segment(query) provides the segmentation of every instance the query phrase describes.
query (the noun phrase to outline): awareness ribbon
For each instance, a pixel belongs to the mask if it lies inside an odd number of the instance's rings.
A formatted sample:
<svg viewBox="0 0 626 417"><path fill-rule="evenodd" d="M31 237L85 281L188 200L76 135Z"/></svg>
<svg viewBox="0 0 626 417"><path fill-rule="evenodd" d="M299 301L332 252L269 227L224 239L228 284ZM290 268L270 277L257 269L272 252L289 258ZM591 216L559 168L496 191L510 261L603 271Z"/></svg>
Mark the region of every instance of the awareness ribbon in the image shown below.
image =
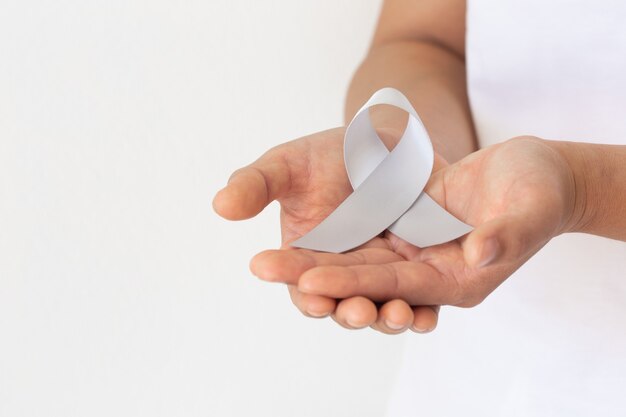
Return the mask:
<svg viewBox="0 0 626 417"><path fill-rule="evenodd" d="M346 129L344 140L344 160L349 180L354 191L326 218L308 233L290 244L295 247L338 253L352 249L368 241L387 229L405 241L422 248L451 241L471 231L472 227L460 221L435 202L424 190L432 171L434 160L434 150L428 134L417 113L408 100L400 91L392 88L383 88L375 93L356 114ZM400 108L409 114L407 126L399 142L391 152L383 144L371 122L369 111L371 106L386 104Z"/></svg>

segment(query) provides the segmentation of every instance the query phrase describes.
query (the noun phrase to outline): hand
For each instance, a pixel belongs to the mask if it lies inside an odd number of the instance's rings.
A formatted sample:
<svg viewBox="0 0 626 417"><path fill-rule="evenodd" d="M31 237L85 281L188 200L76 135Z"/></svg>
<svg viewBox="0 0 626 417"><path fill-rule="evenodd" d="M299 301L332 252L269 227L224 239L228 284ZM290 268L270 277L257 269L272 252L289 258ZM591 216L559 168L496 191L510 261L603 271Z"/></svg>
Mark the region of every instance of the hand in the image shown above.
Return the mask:
<svg viewBox="0 0 626 417"><path fill-rule="evenodd" d="M261 278L298 285L295 298L301 297L326 296L326 300L343 299L335 312L341 324L347 325L345 318L367 304L362 297L378 302L386 302L372 325L386 332L402 331L385 325L385 320L408 318L408 305L435 305L446 304L468 307L479 303L551 238L565 230L571 222L575 197L572 173L565 159L548 142L526 136L476 152L457 163L434 174L426 191L454 215L477 227L467 237L446 244L424 249L407 244L391 234L368 243L365 248L338 255L298 251L271 251L260 254L253 260L252 268ZM416 310L413 319L418 320L423 310ZM308 223L301 233L315 225ZM342 302L348 304L340 310Z"/></svg>
<svg viewBox="0 0 626 417"><path fill-rule="evenodd" d="M438 307L411 307L404 301L398 299L386 302L378 308L374 302L361 296L336 298L315 294L307 294L299 291L296 285L300 276L307 270L320 265L358 265L364 262L373 263L401 262L404 258L392 250L386 238L376 238L357 250L341 255L326 254L297 249L290 249L287 244L309 231L335 209L352 191L345 170L342 153L344 129L333 129L283 144L269 151L252 164L233 173L226 187L217 194L214 200L214 207L217 213L228 219L237 220L249 218L257 214L274 199L281 203L281 226L283 249L279 251L266 251L256 256L251 263L251 269L258 276L267 280L288 283L292 301L306 315L312 317L324 317L330 315L340 324L348 328L358 328L370 326L389 333L400 332L410 327L416 330L430 330L436 326ZM400 135L392 130L381 130L380 134L385 142L394 142Z"/></svg>

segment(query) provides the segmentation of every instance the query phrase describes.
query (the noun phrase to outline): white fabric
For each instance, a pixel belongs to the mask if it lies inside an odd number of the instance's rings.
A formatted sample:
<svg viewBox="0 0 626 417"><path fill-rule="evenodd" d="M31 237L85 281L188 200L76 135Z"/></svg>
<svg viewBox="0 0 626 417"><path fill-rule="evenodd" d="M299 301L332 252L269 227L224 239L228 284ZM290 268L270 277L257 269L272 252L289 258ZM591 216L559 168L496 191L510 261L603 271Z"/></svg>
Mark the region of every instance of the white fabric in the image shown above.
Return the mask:
<svg viewBox="0 0 626 417"><path fill-rule="evenodd" d="M467 310L447 307L442 310L439 328L431 335L410 335L407 339L405 363L390 403L388 416L568 416L626 416L626 243L582 234L571 234L556 238L502 285L479 307ZM470 101L481 145L487 146L514 136L529 134L545 138L626 145L626 2L619 0L584 1L580 0L470 0L468 5L467 64Z"/></svg>

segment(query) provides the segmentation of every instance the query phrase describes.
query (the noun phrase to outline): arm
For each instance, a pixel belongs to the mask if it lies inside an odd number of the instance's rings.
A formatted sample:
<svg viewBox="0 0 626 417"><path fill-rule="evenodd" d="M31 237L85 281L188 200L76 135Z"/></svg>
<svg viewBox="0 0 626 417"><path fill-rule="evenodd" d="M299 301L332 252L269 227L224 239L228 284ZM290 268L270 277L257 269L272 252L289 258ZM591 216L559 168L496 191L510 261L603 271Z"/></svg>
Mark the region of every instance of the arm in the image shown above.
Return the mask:
<svg viewBox="0 0 626 417"><path fill-rule="evenodd" d="M383 87L395 87L404 93L412 103L428 129L437 152L452 163L477 149L466 90L464 56L465 30L465 0L430 0L417 2L408 0L385 0L375 34L368 55L356 72L348 91L345 112L346 123L350 120L365 101L377 90ZM403 113L379 106L372 115L375 126L403 129L406 117Z"/></svg>

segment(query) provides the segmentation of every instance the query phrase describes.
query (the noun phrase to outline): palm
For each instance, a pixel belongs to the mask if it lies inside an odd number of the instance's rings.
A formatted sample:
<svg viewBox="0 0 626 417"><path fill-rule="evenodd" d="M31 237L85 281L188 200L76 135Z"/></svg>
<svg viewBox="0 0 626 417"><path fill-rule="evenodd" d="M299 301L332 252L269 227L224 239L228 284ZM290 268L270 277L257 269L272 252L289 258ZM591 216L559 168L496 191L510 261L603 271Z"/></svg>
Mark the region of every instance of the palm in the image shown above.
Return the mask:
<svg viewBox="0 0 626 417"><path fill-rule="evenodd" d="M283 242L289 242L306 233L322 220L340 204L351 191L350 185L343 165L342 144L344 129L333 129L313 136L297 140L275 148L276 157L282 159L289 166L290 182L289 190L279 199L281 204L281 218L282 238Z"/></svg>

